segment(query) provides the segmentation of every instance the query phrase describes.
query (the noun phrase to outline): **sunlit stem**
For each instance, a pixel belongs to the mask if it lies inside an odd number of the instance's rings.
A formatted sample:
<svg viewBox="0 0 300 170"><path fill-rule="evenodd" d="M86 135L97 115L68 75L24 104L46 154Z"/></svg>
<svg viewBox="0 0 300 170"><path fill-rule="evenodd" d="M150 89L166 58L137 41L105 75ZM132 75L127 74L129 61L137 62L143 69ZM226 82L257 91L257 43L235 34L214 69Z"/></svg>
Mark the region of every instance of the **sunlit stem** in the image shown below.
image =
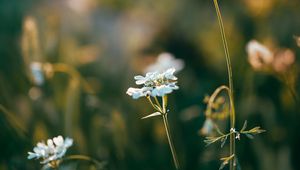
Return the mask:
<svg viewBox="0 0 300 170"><path fill-rule="evenodd" d="M157 97L155 96L154 98L157 105L161 108L162 108L162 107Z"/></svg>
<svg viewBox="0 0 300 170"><path fill-rule="evenodd" d="M154 104L150 96L148 96L146 97L149 102L153 108L161 113L162 112L163 112L159 104L159 106L158 106Z"/></svg>
<svg viewBox="0 0 300 170"><path fill-rule="evenodd" d="M225 53L227 67L228 73L228 77L230 93L229 92L230 104L230 126L231 128L235 128L235 111L234 104L233 89L233 85L232 70L229 52L225 34L225 31L223 23L221 14L217 0L213 0L217 15L219 25L222 39L222 41ZM234 133L230 135L230 155L235 155L235 135ZM230 170L235 170L235 159L231 159L230 162Z"/></svg>
<svg viewBox="0 0 300 170"><path fill-rule="evenodd" d="M177 170L180 169L179 162L177 157L175 148L173 143L171 134L169 125L168 120L166 109L167 101L167 97L166 95L162 97L163 106L162 111L163 109L163 113L162 115L164 124L167 137L170 148L172 155L174 163L175 166Z"/></svg>

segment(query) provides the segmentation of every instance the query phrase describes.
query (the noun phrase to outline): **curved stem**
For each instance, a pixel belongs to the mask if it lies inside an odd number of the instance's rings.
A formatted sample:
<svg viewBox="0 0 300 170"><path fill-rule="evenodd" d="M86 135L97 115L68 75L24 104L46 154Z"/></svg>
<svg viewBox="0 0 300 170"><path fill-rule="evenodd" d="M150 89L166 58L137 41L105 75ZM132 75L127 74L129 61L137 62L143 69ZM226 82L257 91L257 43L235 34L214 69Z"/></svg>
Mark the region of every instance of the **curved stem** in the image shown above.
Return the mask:
<svg viewBox="0 0 300 170"><path fill-rule="evenodd" d="M229 95L230 99L230 127L233 128L235 127L235 110L234 105L233 86L232 69L231 65L230 56L229 52L226 38L225 33L224 25L222 20L222 16L219 7L218 2L217 0L213 0L217 15L219 25L225 54L227 66L228 74L229 87L230 91ZM235 134L231 134L230 137L230 155L235 155ZM234 170L235 168L235 159L231 159L230 162L230 170Z"/></svg>
<svg viewBox="0 0 300 170"><path fill-rule="evenodd" d="M218 87L210 97L208 103L208 107L207 107L209 111L204 113L206 114L206 117L213 118L211 110L212 106L214 102L214 101L219 94L224 90L226 90L226 91L229 97L230 95L230 90L227 86L223 85L219 87Z"/></svg>

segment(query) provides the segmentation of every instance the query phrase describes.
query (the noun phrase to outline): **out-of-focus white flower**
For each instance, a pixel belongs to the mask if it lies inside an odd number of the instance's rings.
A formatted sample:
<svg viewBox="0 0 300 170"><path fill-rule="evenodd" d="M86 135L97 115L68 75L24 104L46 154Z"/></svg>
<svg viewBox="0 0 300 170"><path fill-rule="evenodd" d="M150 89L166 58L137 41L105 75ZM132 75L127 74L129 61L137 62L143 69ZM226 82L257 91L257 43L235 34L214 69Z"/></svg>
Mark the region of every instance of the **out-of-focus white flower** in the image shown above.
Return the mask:
<svg viewBox="0 0 300 170"><path fill-rule="evenodd" d="M282 50L277 53L276 54L274 60L272 64L275 71L278 72L285 72L295 61L295 56L294 52L289 49L285 49L283 50Z"/></svg>
<svg viewBox="0 0 300 170"><path fill-rule="evenodd" d="M63 157L65 154L67 150L73 143L73 139L69 138L67 138L64 140L62 136L57 136L52 139L48 139L46 144L43 142L39 142L35 148L34 146L33 152L28 152L28 159L34 159L32 158L38 159L42 159L41 164L46 164L59 159Z"/></svg>
<svg viewBox="0 0 300 170"><path fill-rule="evenodd" d="M251 40L248 44L247 43L246 50L248 54L248 60L252 67L257 70L264 68L264 66L268 65L272 63L274 59L274 56L272 52L266 47L255 40Z"/></svg>
<svg viewBox="0 0 300 170"><path fill-rule="evenodd" d="M135 80L137 85L143 85L143 87L141 88L129 88L126 93L131 96L135 99L142 97L148 96L150 95L154 97L159 96L163 96L170 93L174 90L176 90L180 88L176 85L177 81L177 77L174 76L175 68L169 68L169 69L161 73L157 72L150 72L145 75L145 77L140 75L134 77Z"/></svg>
<svg viewBox="0 0 300 170"><path fill-rule="evenodd" d="M39 62L33 62L30 64L30 68L32 80L34 84L38 85L42 85L44 83L45 79L43 69L43 64Z"/></svg>
<svg viewBox="0 0 300 170"><path fill-rule="evenodd" d="M300 36L294 36L297 46L300 47Z"/></svg>
<svg viewBox="0 0 300 170"><path fill-rule="evenodd" d="M203 126L200 131L201 135L209 135L213 132L214 126L214 124L212 120L210 119L206 119L203 125Z"/></svg>
<svg viewBox="0 0 300 170"><path fill-rule="evenodd" d="M167 70L167 69L172 67L176 69L176 71L179 71L183 69L184 68L184 64L183 60L179 59L176 59L172 54L168 53L164 52L166 53L161 53L157 58L156 62L148 66L144 71L145 73L150 72L159 71L157 72L162 72Z"/></svg>

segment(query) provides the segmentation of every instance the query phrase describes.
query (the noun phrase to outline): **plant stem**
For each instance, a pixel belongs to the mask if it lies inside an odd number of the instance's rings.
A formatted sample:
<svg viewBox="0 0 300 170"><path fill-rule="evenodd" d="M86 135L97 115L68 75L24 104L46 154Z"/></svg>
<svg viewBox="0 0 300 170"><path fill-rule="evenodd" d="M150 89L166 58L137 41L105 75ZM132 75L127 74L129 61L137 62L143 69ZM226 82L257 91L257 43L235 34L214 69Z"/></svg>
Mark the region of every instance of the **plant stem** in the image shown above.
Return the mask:
<svg viewBox="0 0 300 170"><path fill-rule="evenodd" d="M177 158L175 149L172 139L169 127L167 116L168 115L164 114L162 115L165 128L166 133L167 135L168 141L171 151L174 163L177 170L181 169L180 168L179 163Z"/></svg>
<svg viewBox="0 0 300 170"><path fill-rule="evenodd" d="M163 111L162 115L164 124L167 137L170 148L172 155L174 163L175 166L177 170L179 170L180 169L179 162L177 158L176 151L173 143L171 134L169 125L167 116L168 114L166 110L167 104L167 95L166 95L162 97L162 107L163 105L162 111Z"/></svg>
<svg viewBox="0 0 300 170"><path fill-rule="evenodd" d="M217 0L213 0L217 15L219 25L222 39L222 41L225 53L227 67L228 73L228 77L230 93L229 92L230 102L230 126L231 128L235 128L235 110L234 106L233 87L232 69L231 65L230 56L229 52L226 38L225 33L224 25L223 24L222 17ZM234 133L230 135L230 155L235 155L235 135ZM235 159L231 159L230 162L230 170L235 170Z"/></svg>

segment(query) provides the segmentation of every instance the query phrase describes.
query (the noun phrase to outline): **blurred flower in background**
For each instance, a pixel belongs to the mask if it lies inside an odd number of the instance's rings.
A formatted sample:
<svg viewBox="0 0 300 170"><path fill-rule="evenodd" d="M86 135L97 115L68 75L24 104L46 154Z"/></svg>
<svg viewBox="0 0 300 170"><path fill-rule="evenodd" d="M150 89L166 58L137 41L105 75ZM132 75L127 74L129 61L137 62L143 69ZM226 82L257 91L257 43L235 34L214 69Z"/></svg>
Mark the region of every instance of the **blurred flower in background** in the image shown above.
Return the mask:
<svg viewBox="0 0 300 170"><path fill-rule="evenodd" d="M152 72L156 71L161 72L165 71L170 68L172 67L175 68L176 72L177 72L181 71L184 67L184 61L180 59L176 59L172 54L164 52L164 53L159 54L157 58L155 63L151 64L145 68L144 72L146 73L148 72Z"/></svg>
<svg viewBox="0 0 300 170"><path fill-rule="evenodd" d="M274 57L272 52L266 47L261 44L257 41L256 40L252 40L247 44L246 49L246 50L248 54L248 60L250 64L254 69L259 70L260 70L267 67L267 66L273 62Z"/></svg>
<svg viewBox="0 0 300 170"><path fill-rule="evenodd" d="M256 40L252 40L246 45L246 50L248 54L248 60L250 64L255 70L268 71L274 71L279 73L283 73L287 71L295 61L295 55L293 51L289 49L279 49L276 51L274 50L272 51L265 46L261 44L257 41Z"/></svg>
<svg viewBox="0 0 300 170"><path fill-rule="evenodd" d="M67 137L66 139L62 139L64 138L61 136L57 136L52 139L48 139L46 145L44 142L40 142L36 144L38 145L32 150L35 152L28 152L28 159L42 159L41 164L52 164L56 165L58 163L52 163L62 158L65 154L67 150L73 143L73 139Z"/></svg>

